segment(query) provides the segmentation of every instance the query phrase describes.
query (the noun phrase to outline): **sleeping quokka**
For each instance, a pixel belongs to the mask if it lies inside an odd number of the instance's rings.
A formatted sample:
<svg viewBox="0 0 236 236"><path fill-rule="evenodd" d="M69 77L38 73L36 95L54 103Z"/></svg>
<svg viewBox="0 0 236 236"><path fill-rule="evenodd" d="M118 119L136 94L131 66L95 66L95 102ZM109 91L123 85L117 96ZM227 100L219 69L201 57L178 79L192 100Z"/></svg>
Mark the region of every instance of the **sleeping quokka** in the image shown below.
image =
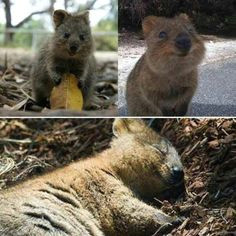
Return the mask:
<svg viewBox="0 0 236 236"><path fill-rule="evenodd" d="M134 119L115 119L113 126L115 137L111 143L111 147L99 154L87 159L78 161L70 165L33 179L29 180L5 190L0 191L0 235L5 236L103 236L145 236L152 235L161 227L159 234L166 232L179 223L178 217L169 216L152 205L145 203L144 199L153 199L163 192L183 185L183 168L178 154L170 142L146 125L142 120Z"/></svg>

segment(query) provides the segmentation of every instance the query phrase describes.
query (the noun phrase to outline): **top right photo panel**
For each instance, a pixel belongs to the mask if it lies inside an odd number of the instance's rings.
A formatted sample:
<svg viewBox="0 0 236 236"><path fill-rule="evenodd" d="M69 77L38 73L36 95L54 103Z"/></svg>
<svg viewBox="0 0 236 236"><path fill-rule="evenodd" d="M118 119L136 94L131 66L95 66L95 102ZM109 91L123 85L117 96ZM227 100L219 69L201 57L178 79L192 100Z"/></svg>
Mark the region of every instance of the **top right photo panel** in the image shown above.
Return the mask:
<svg viewBox="0 0 236 236"><path fill-rule="evenodd" d="M119 116L166 116L177 117L186 116L191 117L222 116L226 117L236 116L236 1L232 0L207 1L197 0L193 1L163 0L140 1L134 0L119 0L118 4L119 10L119 47L118 51L119 71L119 82L118 89L119 93L118 106Z"/></svg>

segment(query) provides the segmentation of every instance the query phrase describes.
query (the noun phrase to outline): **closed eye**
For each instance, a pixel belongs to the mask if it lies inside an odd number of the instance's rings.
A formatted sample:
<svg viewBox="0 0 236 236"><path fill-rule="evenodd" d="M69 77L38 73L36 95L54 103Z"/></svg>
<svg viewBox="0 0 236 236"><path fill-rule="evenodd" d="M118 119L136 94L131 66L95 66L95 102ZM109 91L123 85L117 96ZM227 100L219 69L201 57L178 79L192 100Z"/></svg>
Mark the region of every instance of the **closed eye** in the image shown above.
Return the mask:
<svg viewBox="0 0 236 236"><path fill-rule="evenodd" d="M165 147L167 147L165 151L164 150L160 150L162 149L156 144L153 144L149 146L154 149L154 150L158 152L162 155L164 156L167 155L168 151L168 145Z"/></svg>

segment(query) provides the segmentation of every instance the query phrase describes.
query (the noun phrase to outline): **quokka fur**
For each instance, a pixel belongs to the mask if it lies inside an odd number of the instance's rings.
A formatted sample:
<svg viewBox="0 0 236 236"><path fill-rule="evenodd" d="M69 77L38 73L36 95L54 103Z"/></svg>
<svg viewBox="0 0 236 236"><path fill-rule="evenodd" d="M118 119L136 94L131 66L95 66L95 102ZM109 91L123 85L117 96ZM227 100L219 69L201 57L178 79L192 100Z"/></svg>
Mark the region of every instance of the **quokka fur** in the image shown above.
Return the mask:
<svg viewBox="0 0 236 236"><path fill-rule="evenodd" d="M60 83L63 75L70 73L75 75L78 80L78 85L82 90L84 101L84 109L90 105L95 83L96 77L95 73L96 69L96 63L94 55L94 41L91 33L91 29L89 21L89 12L87 11L76 14L71 14L63 10L56 10L53 15L53 19L55 26L55 32L52 37L48 39L39 52L33 64L31 75L33 96L38 104L43 106L47 105L52 89Z"/></svg>
<svg viewBox="0 0 236 236"><path fill-rule="evenodd" d="M128 109L128 114L132 116L184 116L188 111L189 105L196 90L198 82L198 67L204 56L205 48L202 40L195 30L187 15L181 14L173 18L168 18L152 16L146 17L142 23L144 35L147 46L147 50L135 65L128 78L126 90L126 97Z"/></svg>
<svg viewBox="0 0 236 236"><path fill-rule="evenodd" d="M170 142L150 128L141 120L135 119L115 119L113 126L113 131L116 137L112 140L110 148L93 157L78 161L70 165L33 179L29 180L5 190L0 191L0 235L5 236L99 236L146 236L154 234L160 227L164 230L169 230L180 221L177 216L168 216L160 210L144 201L147 198L151 199L158 196L164 191L170 190L183 184L183 175L176 177L175 172L183 173L183 168L178 154ZM164 232L160 230L158 235Z"/></svg>

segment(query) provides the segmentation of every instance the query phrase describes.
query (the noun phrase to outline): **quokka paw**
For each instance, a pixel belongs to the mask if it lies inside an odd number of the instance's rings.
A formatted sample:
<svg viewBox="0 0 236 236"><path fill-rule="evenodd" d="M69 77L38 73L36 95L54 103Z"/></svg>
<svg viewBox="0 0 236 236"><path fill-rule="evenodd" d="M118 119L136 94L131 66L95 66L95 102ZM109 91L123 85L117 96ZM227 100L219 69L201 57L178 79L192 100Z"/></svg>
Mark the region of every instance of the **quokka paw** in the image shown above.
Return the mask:
<svg viewBox="0 0 236 236"><path fill-rule="evenodd" d="M60 75L54 74L52 77L53 83L56 85L54 86L58 86L61 82L62 78Z"/></svg>
<svg viewBox="0 0 236 236"><path fill-rule="evenodd" d="M167 222L161 225L153 235L154 236L158 236L165 235L169 233L175 228L180 225L183 221L184 220L178 217L172 217L171 221L169 222Z"/></svg>
<svg viewBox="0 0 236 236"><path fill-rule="evenodd" d="M83 88L83 83L80 79L77 84L78 88L81 89Z"/></svg>
<svg viewBox="0 0 236 236"><path fill-rule="evenodd" d="M186 219L182 217L174 217L172 222L170 223L175 227L176 227L183 223L183 221Z"/></svg>

